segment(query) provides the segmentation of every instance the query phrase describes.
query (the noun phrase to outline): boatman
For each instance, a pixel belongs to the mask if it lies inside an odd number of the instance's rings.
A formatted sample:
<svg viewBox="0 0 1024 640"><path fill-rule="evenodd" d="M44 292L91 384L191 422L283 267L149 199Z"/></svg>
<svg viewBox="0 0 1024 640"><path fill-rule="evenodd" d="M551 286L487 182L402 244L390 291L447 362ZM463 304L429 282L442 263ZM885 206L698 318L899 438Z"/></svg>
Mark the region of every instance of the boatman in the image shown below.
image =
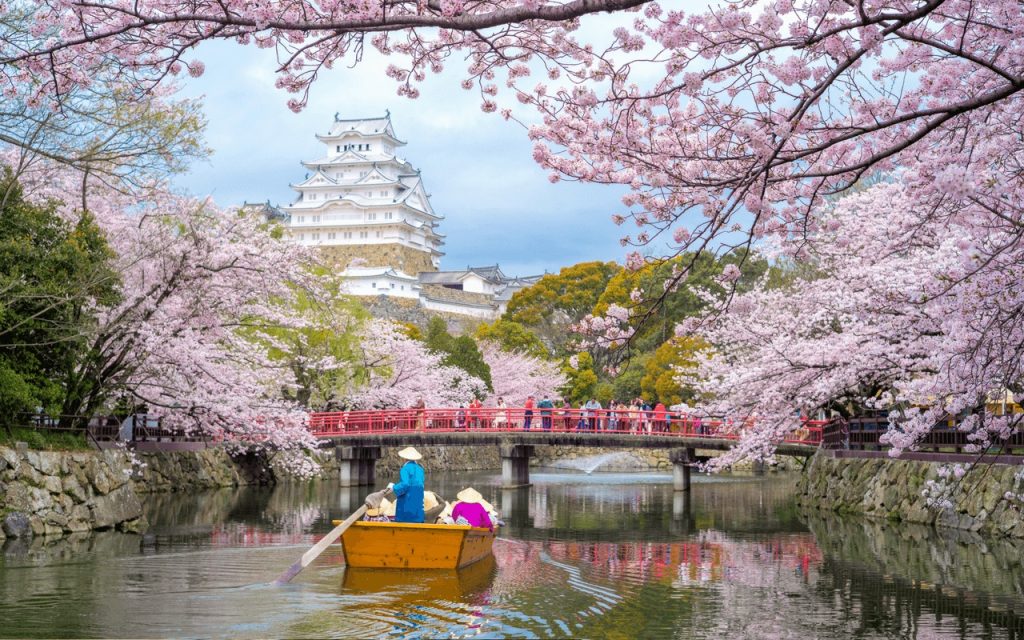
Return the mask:
<svg viewBox="0 0 1024 640"><path fill-rule="evenodd" d="M422 455L413 447L408 447L398 452L399 457L407 461L400 470L400 480L397 484L389 483L388 487L393 491L397 498L395 522L424 523L424 482L425 478L424 469L417 461L422 459Z"/></svg>

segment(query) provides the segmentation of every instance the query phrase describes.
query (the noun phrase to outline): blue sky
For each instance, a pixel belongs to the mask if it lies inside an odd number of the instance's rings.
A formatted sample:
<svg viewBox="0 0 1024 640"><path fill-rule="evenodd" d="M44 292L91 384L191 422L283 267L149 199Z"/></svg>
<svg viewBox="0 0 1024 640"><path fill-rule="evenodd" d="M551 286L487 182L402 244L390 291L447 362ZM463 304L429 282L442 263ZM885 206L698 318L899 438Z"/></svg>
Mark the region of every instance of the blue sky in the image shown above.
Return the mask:
<svg viewBox="0 0 1024 640"><path fill-rule="evenodd" d="M622 231L610 222L610 214L623 210L617 188L561 182L553 185L531 157L532 144L520 126L479 110L479 94L460 89L458 69L453 68L424 82L419 100L397 97L394 82L382 74L387 61L368 53L365 62L356 69L336 69L322 75L312 89L308 108L296 115L285 104L290 95L274 87L274 52L227 43L207 43L197 53L207 70L201 78L184 81L183 91L186 96L203 96L208 123L207 139L215 154L177 181L178 186L198 195L211 195L221 206L247 202L290 203L294 193L287 185L300 181L306 172L299 161L317 157L323 149L314 134L327 132L336 111L344 118L380 115L389 108L396 132L407 143L403 155L422 172L435 209L446 217L440 228L447 236L442 268L454 269L499 262L509 276L553 271L583 260L622 260L625 250L617 243Z"/></svg>

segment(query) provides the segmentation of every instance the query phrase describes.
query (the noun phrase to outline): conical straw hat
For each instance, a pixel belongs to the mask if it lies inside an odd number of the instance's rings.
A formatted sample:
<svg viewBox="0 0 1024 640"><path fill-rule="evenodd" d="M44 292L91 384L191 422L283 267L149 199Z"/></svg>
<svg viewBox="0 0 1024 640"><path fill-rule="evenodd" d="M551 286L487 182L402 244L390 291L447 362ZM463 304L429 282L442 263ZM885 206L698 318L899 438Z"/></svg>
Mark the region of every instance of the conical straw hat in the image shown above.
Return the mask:
<svg viewBox="0 0 1024 640"><path fill-rule="evenodd" d="M398 452L398 456L404 459L409 460L418 460L422 459L422 455L413 447L410 446L403 449Z"/></svg>
<svg viewBox="0 0 1024 640"><path fill-rule="evenodd" d="M457 494L457 499L462 502L469 503L481 503L483 499L482 495L473 488L466 488Z"/></svg>

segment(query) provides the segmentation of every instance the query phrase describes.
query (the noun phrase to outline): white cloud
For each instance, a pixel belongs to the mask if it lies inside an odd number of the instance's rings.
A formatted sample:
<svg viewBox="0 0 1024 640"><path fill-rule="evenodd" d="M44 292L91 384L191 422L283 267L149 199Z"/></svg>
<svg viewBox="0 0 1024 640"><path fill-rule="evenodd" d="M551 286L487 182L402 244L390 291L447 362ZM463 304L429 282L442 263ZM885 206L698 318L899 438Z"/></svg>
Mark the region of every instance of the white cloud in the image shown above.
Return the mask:
<svg viewBox="0 0 1024 640"><path fill-rule="evenodd" d="M447 236L445 267L500 262L508 273L523 274L557 270L576 261L620 259L624 254L617 241L620 233L609 220L610 214L621 210L620 191L598 185L553 184L531 158L532 145L519 125L481 111L479 94L459 88L460 70L454 66L420 84L421 96L417 101L396 96L396 83L382 73L389 61L369 52L357 68L339 68L323 73L311 90L308 109L296 115L285 107L290 94L274 87L276 60L273 52L229 43L203 45L197 55L206 63L207 74L184 85L187 95L204 95L209 123L208 140L216 152L210 163L200 165L179 180L179 185L200 195L210 194L223 205L270 200L275 203L289 203L294 195L287 185L302 179L306 171L299 162L320 155L322 147L313 134L327 131L336 111L343 117L378 116L389 108L398 136L409 143L401 154L421 170L435 208L446 216L441 229Z"/></svg>

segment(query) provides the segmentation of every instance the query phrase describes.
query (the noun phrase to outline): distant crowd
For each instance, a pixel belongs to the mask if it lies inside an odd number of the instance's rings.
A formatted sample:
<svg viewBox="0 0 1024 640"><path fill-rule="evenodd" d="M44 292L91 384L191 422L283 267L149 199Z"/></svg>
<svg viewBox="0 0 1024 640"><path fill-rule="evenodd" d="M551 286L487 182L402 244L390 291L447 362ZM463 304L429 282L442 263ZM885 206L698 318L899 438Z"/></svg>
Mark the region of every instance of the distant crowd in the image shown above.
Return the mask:
<svg viewBox="0 0 1024 640"><path fill-rule="evenodd" d="M624 402L610 402L607 409L594 397L574 408L569 401L564 399L553 400L545 393L538 402L533 395L528 396L522 407L511 407L499 396L494 407L486 407L476 398L467 405L460 405L455 416L456 427L465 428L530 428L590 431L622 431L652 433L668 431L673 417L663 403L651 404L642 398L636 398L628 404ZM697 427L702 426L700 418L696 417L692 419ZM424 408L418 403L416 409Z"/></svg>

